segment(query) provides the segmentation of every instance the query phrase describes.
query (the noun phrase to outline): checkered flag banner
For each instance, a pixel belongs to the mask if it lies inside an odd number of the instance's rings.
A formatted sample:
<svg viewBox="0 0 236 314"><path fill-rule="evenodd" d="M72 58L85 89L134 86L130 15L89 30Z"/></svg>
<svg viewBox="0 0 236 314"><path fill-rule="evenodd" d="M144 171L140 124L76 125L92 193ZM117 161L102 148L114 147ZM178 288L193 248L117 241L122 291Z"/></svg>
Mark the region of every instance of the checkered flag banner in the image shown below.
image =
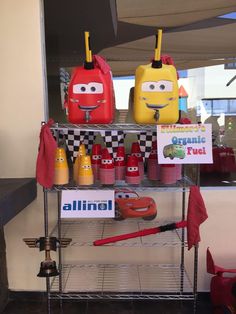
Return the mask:
<svg viewBox="0 0 236 314"><path fill-rule="evenodd" d="M68 87L70 80L70 73L64 68L60 68L60 87L61 97L62 109L64 109L64 105L67 99L68 93Z"/></svg>
<svg viewBox="0 0 236 314"><path fill-rule="evenodd" d="M86 149L86 153L89 154L92 148L92 146L95 140L96 136L95 132L91 131L86 131L74 130L64 129L60 132L59 136L59 140L64 138L66 142L71 160L74 162L77 156L79 145L84 144Z"/></svg>
<svg viewBox="0 0 236 314"><path fill-rule="evenodd" d="M141 153L142 151L142 156L146 159L148 158L151 151L152 146L152 142L156 141L157 137L157 133L156 132L152 132L148 131L146 132L139 132L141 133L137 134L138 140L140 147Z"/></svg>
<svg viewBox="0 0 236 314"><path fill-rule="evenodd" d="M124 132L119 130L120 131L100 131L100 133L109 152L113 157L114 158L115 158L116 150L117 147L124 144L125 133Z"/></svg>

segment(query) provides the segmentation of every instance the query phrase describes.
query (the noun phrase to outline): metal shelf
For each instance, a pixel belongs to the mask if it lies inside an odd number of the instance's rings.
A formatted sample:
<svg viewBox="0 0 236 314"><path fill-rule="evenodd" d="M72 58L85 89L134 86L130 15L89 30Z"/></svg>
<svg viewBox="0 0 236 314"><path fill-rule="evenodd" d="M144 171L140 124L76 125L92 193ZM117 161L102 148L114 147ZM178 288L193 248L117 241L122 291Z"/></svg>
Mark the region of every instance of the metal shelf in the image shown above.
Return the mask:
<svg viewBox="0 0 236 314"><path fill-rule="evenodd" d="M172 191L170 192L179 191L183 189L183 188L187 188L195 184L193 182L189 177L185 176L180 180L179 180L174 184L165 185L159 181L151 181L146 178L143 179L139 186L127 184L125 181L116 181L114 185L103 185L99 183L96 183L92 185L88 186L75 186L73 182L68 183L70 184L58 186L54 186L46 191L53 191L74 190L81 190L85 189L85 190L89 189L93 190L102 189L109 190L120 189L124 188L133 189L137 191L146 191L150 190L159 191Z"/></svg>
<svg viewBox="0 0 236 314"><path fill-rule="evenodd" d="M168 223L167 221L147 221L135 219L129 219L122 221L116 221L113 219L82 219L64 220L61 221L61 238L72 238L71 246L93 246L93 241L100 239L127 233L138 231L143 229L155 227ZM116 243L106 244L106 246L127 247L155 247L182 246L181 242L182 230L173 230L153 235L145 236L117 242ZM57 226L55 226L51 236L57 236ZM183 243L186 247L186 242Z"/></svg>
<svg viewBox="0 0 236 314"><path fill-rule="evenodd" d="M46 278L47 294L48 301L52 299L101 300L129 300L194 300L193 313L196 314L197 280L197 246L194 252L194 265L192 283L184 267L185 261L186 229L165 232L158 234L126 240L105 245L110 247L103 250L112 250L110 246L121 247L168 247L179 248L179 264L139 264L135 263L127 264L101 264L84 263L64 264L60 246L58 251L59 277ZM55 186L51 189L44 189L45 236L48 236L48 192L56 192L58 197L58 224L54 229L51 235L60 238L72 238L70 252L74 247L85 246L92 247L95 240L155 227L169 223L157 219L152 221L145 221L141 219L129 219L122 221L116 221L112 219L60 219L60 199L62 190L97 190L101 189L110 190L126 188L138 191L173 192L182 192L182 202L181 221L186 215L186 192L194 183L185 175L183 179L171 185L165 185L158 181L150 181L145 178L139 186L129 185L122 181L116 181L114 185L106 186L97 183L91 186L75 186L73 182L62 186ZM89 131L96 133L103 131L122 131L126 133L157 132L157 125L120 124L98 124L94 125L66 124L55 123L51 128L53 130L64 131L68 130ZM50 302L48 302L48 313L50 313Z"/></svg>
<svg viewBox="0 0 236 314"><path fill-rule="evenodd" d="M54 277L52 281L50 298L53 299L189 299L193 299L192 285L188 276L184 270L183 283L181 280L181 269L180 265L168 264L119 264L88 264L84 265L80 264L67 264L62 266L62 291L59 292L59 281L58 277Z"/></svg>
<svg viewBox="0 0 236 314"><path fill-rule="evenodd" d="M55 123L51 128L51 129L60 130L66 130L64 129L71 130L78 129L81 131L91 131L96 132L109 130L114 131L123 131L126 133L138 133L148 131L152 132L156 132L157 130L157 126L155 125L145 125L147 124L142 125L129 123L129 124L124 123L104 124L69 124Z"/></svg>

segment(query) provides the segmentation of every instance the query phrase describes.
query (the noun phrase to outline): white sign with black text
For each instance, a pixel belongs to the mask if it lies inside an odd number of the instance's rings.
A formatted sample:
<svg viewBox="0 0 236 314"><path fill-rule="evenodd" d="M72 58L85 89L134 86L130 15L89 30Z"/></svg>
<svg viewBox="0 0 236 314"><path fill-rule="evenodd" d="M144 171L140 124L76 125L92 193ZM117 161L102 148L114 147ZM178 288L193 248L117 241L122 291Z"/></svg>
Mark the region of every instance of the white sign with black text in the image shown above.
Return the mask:
<svg viewBox="0 0 236 314"><path fill-rule="evenodd" d="M61 205L61 218L115 218L114 201L114 190L62 190Z"/></svg>
<svg viewBox="0 0 236 314"><path fill-rule="evenodd" d="M157 138L158 164L206 164L213 163L212 152L212 124L174 124L172 125L157 125Z"/></svg>

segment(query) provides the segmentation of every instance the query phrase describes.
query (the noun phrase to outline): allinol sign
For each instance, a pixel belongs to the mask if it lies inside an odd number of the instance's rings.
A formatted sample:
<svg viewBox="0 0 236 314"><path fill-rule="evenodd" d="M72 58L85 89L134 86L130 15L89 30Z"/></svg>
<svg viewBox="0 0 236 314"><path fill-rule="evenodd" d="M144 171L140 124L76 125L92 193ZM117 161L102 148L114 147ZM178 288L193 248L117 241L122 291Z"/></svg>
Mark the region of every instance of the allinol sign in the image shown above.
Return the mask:
<svg viewBox="0 0 236 314"><path fill-rule="evenodd" d="M62 191L61 208L61 218L114 218L115 214L114 207L114 190L75 190L77 191L64 190Z"/></svg>

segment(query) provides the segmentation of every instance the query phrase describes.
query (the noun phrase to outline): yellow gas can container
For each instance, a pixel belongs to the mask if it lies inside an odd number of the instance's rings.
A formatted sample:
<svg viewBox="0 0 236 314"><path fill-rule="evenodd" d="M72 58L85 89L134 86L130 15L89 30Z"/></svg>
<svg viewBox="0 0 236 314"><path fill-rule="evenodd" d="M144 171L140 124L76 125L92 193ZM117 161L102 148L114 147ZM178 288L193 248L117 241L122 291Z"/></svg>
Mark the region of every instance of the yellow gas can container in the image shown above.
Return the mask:
<svg viewBox="0 0 236 314"><path fill-rule="evenodd" d="M134 98L133 113L135 122L139 124L170 124L175 123L179 120L178 94L177 72L173 65L162 64L160 53L161 47L162 31L158 29L158 34L156 42L155 55L153 62L147 65L141 65L136 69L135 78Z"/></svg>

